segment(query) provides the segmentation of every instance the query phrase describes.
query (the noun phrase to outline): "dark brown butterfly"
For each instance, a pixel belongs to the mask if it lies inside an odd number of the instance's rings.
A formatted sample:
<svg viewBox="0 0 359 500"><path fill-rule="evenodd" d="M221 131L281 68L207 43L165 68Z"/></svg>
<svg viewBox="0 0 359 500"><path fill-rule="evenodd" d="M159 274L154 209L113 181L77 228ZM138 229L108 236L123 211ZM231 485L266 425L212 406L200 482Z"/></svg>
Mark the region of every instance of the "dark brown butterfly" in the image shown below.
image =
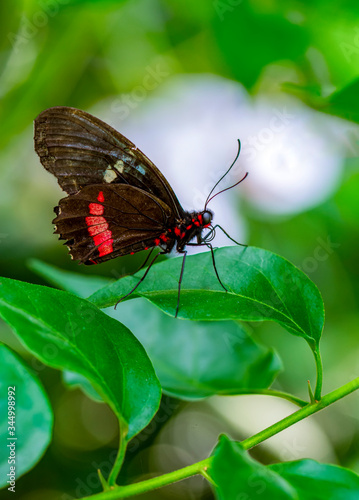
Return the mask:
<svg viewBox="0 0 359 500"><path fill-rule="evenodd" d="M35 120L35 149L44 168L55 175L60 186L69 196L60 200L59 205L54 209L57 216L53 221L60 239L65 239L72 258L88 265L100 263L116 257L151 249L144 266L148 261L153 249L157 246L161 251L154 256L142 278L131 292L140 284L159 255L168 253L174 248L184 256L179 282L176 315L178 311L181 284L186 254L185 245L201 246L205 245L211 250L215 272L220 283L225 288L217 274L211 242L215 235L216 226L212 225L213 213L206 207L215 188L224 176L216 184L209 194L203 210L199 212L188 212L183 209L167 180L152 162L130 141L111 127L97 118L83 111L68 107L53 107L42 112ZM240 141L237 156L225 175L229 172L240 154ZM209 233L201 236L206 227Z"/></svg>

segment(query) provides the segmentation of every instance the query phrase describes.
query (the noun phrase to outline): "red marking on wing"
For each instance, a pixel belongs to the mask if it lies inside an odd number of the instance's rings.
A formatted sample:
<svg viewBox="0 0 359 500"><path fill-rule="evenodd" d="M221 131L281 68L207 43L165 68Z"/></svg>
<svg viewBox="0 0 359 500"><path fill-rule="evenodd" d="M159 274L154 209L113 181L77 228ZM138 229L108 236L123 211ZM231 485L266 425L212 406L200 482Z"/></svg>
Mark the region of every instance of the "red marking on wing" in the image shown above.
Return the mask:
<svg viewBox="0 0 359 500"><path fill-rule="evenodd" d="M103 202L104 200L104 196L102 191L100 191L98 195L97 199L99 202Z"/></svg>
<svg viewBox="0 0 359 500"><path fill-rule="evenodd" d="M154 241L154 242L156 246L160 245L160 243L161 243L159 238L156 238Z"/></svg>
<svg viewBox="0 0 359 500"><path fill-rule="evenodd" d="M160 236L160 240L161 239L165 242L167 242L168 239L166 235L165 234L161 234Z"/></svg>
<svg viewBox="0 0 359 500"><path fill-rule="evenodd" d="M90 214L95 215L102 215L104 211L104 209L103 205L96 203L91 203L90 202L89 207Z"/></svg>
<svg viewBox="0 0 359 500"><path fill-rule="evenodd" d="M199 221L194 221L194 224L199 227L201 225Z"/></svg>
<svg viewBox="0 0 359 500"><path fill-rule="evenodd" d="M109 239L98 247L99 255L101 257L105 255L109 254L113 252L113 248L112 243L113 245L113 239Z"/></svg>
<svg viewBox="0 0 359 500"><path fill-rule="evenodd" d="M181 230L176 226L174 229L175 235L180 237L181 235Z"/></svg>
<svg viewBox="0 0 359 500"><path fill-rule="evenodd" d="M89 213L94 216L89 216L85 218L86 223L88 227L88 231L90 235L93 239L94 243L97 247L99 253L99 257L104 256L113 252L113 245L112 232L108 228L109 226L106 220L102 215L104 213L104 209L103 205L96 203L89 203ZM99 202L104 202L104 196L102 191L100 191L97 198Z"/></svg>
<svg viewBox="0 0 359 500"><path fill-rule="evenodd" d="M97 246L112 238L112 234L110 230L109 232L108 230L94 236L93 237L94 242L96 246Z"/></svg>
<svg viewBox="0 0 359 500"><path fill-rule="evenodd" d="M211 223L209 223L204 226L206 228L210 227Z"/></svg>
<svg viewBox="0 0 359 500"><path fill-rule="evenodd" d="M88 226L92 226L94 225L106 223L107 225L106 219L103 217L92 217L90 216L85 218L86 222L86 223Z"/></svg>
<svg viewBox="0 0 359 500"><path fill-rule="evenodd" d="M145 247L144 250L148 250L149 247Z"/></svg>
<svg viewBox="0 0 359 500"><path fill-rule="evenodd" d="M190 230L192 228L192 224L191 224L187 226L186 230Z"/></svg>
<svg viewBox="0 0 359 500"><path fill-rule="evenodd" d="M130 255L134 255L136 253L132 251L131 253L130 251Z"/></svg>
<svg viewBox="0 0 359 500"><path fill-rule="evenodd" d="M108 228L108 223L105 222L97 225L92 225L88 227L88 231L90 235L90 236L94 236L107 230ZM102 220L102 217L99 217L99 219L101 218ZM106 220L103 217L104 221Z"/></svg>

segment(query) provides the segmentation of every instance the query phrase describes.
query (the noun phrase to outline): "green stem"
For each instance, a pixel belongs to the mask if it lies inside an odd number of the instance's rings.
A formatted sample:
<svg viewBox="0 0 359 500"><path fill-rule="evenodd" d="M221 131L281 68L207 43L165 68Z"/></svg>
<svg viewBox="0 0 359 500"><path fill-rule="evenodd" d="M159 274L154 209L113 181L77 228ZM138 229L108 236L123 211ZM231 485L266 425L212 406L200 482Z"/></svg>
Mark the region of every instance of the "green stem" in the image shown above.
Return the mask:
<svg viewBox="0 0 359 500"><path fill-rule="evenodd" d="M206 476L206 471L211 462L211 457L189 466L151 479L125 486L116 486L112 491L100 493L85 498L88 500L90 499L97 500L115 500L139 495L179 481L204 472Z"/></svg>
<svg viewBox="0 0 359 500"><path fill-rule="evenodd" d="M300 407L304 407L304 406L308 405L308 401L303 400L299 398L288 393L276 390L266 389L249 389L247 390L243 390L238 393L238 389L233 395L241 395L252 394L265 395L277 397L287 400L291 402ZM225 394L221 394L225 396L232 395L227 390Z"/></svg>
<svg viewBox="0 0 359 500"><path fill-rule="evenodd" d="M359 388L359 377L323 397L320 401L318 401L313 404L309 404L305 407L297 411L262 431L247 439L241 442L242 446L247 450L255 446L276 434L305 418L319 411L354 391Z"/></svg>
<svg viewBox="0 0 359 500"><path fill-rule="evenodd" d="M106 491L110 490L110 488L107 482L103 476L103 475L100 469L97 470L98 474L103 490Z"/></svg>
<svg viewBox="0 0 359 500"><path fill-rule="evenodd" d="M208 475L206 473L212 462L213 456L209 458L179 470L154 478L127 486L115 487L110 491L103 492L86 498L96 500L116 500L141 494L179 481L198 474ZM319 411L347 395L359 389L359 377L323 397L320 401L310 404L298 410L292 414L264 430L241 442L242 446L247 450L255 446L301 420Z"/></svg>
<svg viewBox="0 0 359 500"><path fill-rule="evenodd" d="M316 368L317 376L315 392L314 393L314 397L315 401L320 401L323 381L323 369L320 351L318 346L313 350L314 358L315 356Z"/></svg>
<svg viewBox="0 0 359 500"><path fill-rule="evenodd" d="M125 439L127 435L127 429L120 425L120 433L119 449L116 458L115 462L111 471L108 478L108 485L111 487L115 486L117 478L121 469L125 456L127 445L127 440Z"/></svg>

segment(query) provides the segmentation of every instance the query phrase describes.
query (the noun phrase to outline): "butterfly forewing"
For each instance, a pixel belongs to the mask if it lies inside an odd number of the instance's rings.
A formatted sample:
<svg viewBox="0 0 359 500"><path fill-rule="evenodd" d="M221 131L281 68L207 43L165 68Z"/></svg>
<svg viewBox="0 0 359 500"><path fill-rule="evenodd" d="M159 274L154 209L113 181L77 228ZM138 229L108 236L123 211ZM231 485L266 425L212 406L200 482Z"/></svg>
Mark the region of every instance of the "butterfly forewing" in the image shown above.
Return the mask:
<svg viewBox="0 0 359 500"><path fill-rule="evenodd" d="M169 207L161 200L136 187L121 184L105 185L98 184L82 188L80 192L60 200L56 211L58 215L53 222L56 226L56 231L62 239L66 239L72 258L87 264L99 263L118 256L132 253L155 246L155 240L161 235L168 224L172 224L173 216Z"/></svg>
<svg viewBox="0 0 359 500"><path fill-rule="evenodd" d="M44 111L35 119L35 149L43 166L57 178L62 189L71 195L76 194L86 186L101 184L107 185L124 184L139 188L155 196L168 206L176 217L183 217L183 210L169 183L153 163L130 141L114 129L97 118L83 111L68 107L54 107Z"/></svg>

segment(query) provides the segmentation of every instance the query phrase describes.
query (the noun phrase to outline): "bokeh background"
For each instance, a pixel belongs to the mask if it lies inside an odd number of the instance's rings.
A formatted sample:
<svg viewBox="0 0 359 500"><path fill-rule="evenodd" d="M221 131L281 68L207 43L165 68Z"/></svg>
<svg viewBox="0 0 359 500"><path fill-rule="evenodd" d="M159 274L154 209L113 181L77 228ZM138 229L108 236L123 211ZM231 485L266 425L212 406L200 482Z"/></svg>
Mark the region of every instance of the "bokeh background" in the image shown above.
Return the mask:
<svg viewBox="0 0 359 500"><path fill-rule="evenodd" d="M302 269L319 287L326 306L326 323L322 342L325 393L358 376L359 197L359 83L359 7L357 1L201 0L16 0L0 3L0 142L0 275L37 283L44 283L28 269L28 259L35 257L71 271L115 277L135 269L143 257L123 258L92 270L73 263L52 232L52 209L62 194L55 180L42 168L33 150L33 120L42 110L55 105L73 106L94 113L129 137L163 171L186 209L201 209L209 190L235 157L238 137L242 143L241 157L222 186L227 187L248 171L250 176L240 186L212 200L217 222L240 241L276 252ZM67 389L57 371L36 364L4 323L0 323L0 338L17 350L39 375L49 395L55 414L54 441L37 467L17 481L17 497L26 500L67 500L100 491L95 468L107 462L117 445L117 422L107 407L86 397L79 389ZM266 397L217 397L191 404L164 397L158 418L136 438L130 449L121 479L125 483L166 472L206 457L221 431L241 440L294 410L289 403ZM256 449L255 456L264 463L308 457L353 468L359 473L359 397L354 394L318 415L291 428ZM275 323L249 325L255 339L278 350L285 367L274 386L305 398L307 378L314 382L314 364L310 351L301 339L289 335ZM140 497L144 499L212 499L212 495L204 480L196 478ZM217 246L232 244L222 235L218 235ZM2 490L0 498L7 498L8 491ZM142 314L140 301L135 314Z"/></svg>

